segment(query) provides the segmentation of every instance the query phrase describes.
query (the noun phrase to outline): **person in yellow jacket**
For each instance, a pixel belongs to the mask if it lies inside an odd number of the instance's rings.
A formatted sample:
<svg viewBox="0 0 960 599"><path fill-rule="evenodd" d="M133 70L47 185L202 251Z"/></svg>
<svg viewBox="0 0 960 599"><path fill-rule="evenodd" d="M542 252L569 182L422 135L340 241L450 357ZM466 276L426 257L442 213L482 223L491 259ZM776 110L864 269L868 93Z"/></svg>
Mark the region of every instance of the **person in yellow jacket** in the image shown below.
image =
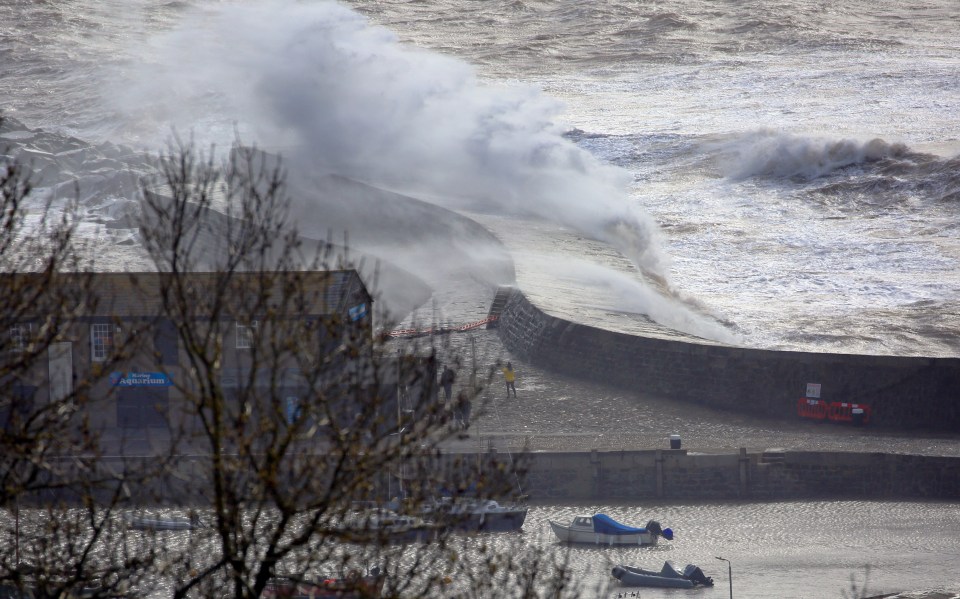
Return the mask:
<svg viewBox="0 0 960 599"><path fill-rule="evenodd" d="M510 396L510 392L512 389L514 398L516 398L516 391L515 384L516 376L511 363L509 361L502 369L504 376L508 399Z"/></svg>

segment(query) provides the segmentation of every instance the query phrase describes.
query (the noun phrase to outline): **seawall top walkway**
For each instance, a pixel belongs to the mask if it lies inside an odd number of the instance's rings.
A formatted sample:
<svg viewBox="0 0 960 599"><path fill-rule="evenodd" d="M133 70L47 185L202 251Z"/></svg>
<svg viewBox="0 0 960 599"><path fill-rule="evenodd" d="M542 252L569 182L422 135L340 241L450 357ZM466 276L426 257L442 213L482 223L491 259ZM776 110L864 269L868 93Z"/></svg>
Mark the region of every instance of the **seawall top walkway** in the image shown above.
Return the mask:
<svg viewBox="0 0 960 599"><path fill-rule="evenodd" d="M670 434L680 434L682 448L692 453L735 453L742 447L751 452L770 450L875 452L960 457L960 433L948 434L909 432L828 422L772 419L653 396L642 389L629 390L577 379L541 369L513 358L502 346L495 330L480 330L451 341L459 344L460 355L470 357L473 344L477 349L480 377L483 381L488 365L499 359L512 361L517 371L517 398L507 398L502 377L495 371L475 408L468 438L448 440L443 447L450 451L475 452L492 448L499 452L528 450L540 452L591 451L627 451L669 449Z"/></svg>

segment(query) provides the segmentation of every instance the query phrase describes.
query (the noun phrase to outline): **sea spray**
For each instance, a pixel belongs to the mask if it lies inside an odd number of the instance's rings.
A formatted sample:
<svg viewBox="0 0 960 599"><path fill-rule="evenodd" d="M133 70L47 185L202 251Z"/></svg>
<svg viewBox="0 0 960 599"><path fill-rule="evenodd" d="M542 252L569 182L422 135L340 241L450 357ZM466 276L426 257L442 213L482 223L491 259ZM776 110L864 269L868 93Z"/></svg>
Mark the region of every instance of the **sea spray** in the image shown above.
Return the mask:
<svg viewBox="0 0 960 599"><path fill-rule="evenodd" d="M211 125L195 132L202 141L229 143L222 135L234 130L230 123L267 149L282 150L288 167L318 174L335 174L423 197L447 207L545 218L612 244L651 277L664 281L667 271L659 228L644 210L631 205L628 189L632 177L622 169L603 163L562 135L565 128L555 121L563 106L531 85L485 85L466 62L399 43L395 35L339 4L272 2L205 8L180 27L152 40L150 65L132 86L128 78L117 97L131 107L130 114L177 114L178 122ZM156 106L175 99L176 107Z"/></svg>

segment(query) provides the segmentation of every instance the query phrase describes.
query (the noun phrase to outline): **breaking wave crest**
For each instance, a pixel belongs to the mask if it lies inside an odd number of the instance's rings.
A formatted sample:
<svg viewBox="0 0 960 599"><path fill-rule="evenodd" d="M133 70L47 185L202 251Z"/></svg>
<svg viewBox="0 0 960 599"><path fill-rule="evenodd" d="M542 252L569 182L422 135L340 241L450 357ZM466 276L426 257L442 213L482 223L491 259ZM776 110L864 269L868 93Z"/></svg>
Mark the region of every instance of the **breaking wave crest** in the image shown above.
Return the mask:
<svg viewBox="0 0 960 599"><path fill-rule="evenodd" d="M828 175L841 168L907 155L908 151L906 144L892 143L877 138L867 141L806 137L765 129L737 136L722 142L716 142L707 148L715 154L721 173L728 178L739 180L755 177L768 178L797 178L803 180L811 180Z"/></svg>

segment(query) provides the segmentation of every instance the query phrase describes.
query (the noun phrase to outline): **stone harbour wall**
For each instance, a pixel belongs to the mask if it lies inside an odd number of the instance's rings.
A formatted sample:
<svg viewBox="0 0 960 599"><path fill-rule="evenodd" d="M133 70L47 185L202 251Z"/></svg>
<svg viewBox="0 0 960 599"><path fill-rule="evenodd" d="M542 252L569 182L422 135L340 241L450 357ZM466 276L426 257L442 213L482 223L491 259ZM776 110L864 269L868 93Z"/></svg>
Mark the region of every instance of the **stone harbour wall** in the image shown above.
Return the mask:
<svg viewBox="0 0 960 599"><path fill-rule="evenodd" d="M808 383L819 384L823 401L865 404L871 409L871 426L960 432L960 358L903 357L765 350L624 334L575 323L549 315L531 303L519 290L513 290L499 318L499 336L511 353L538 366L659 396L774 417L797 418L797 401L805 396Z"/></svg>
<svg viewBox="0 0 960 599"><path fill-rule="evenodd" d="M841 452L780 452L748 453L744 448L738 453L713 455L689 453L683 449L616 452L535 453L523 457L526 471L523 492L534 502L593 500L603 501L664 500L743 500L842 499L903 500L909 499L960 500L960 458L892 454Z"/></svg>
<svg viewBox="0 0 960 599"><path fill-rule="evenodd" d="M626 451L592 451L503 453L492 450L470 453L428 453L413 458L416 463L408 472L431 472L434 480L480 481L488 473L494 481L506 474L514 495L524 495L533 503L582 502L687 501L765 501L807 499L923 500L960 501L960 458L901 454L769 450L749 453L744 447L736 452L717 454L690 453L685 449ZM164 472L143 482L124 476L124 496L130 505L170 504L205 505L210 501L208 481L211 467L209 456L187 455L177 457ZM145 472L156 458L126 458L115 456L99 458L97 466L107 481L121 473ZM82 503L84 497L60 485L54 484L23 499L24 504ZM375 497L385 501L398 493L399 486L394 474L385 471L377 482ZM115 490L110 484L93 490L94 499L109 504ZM69 480L72 467L89 474L87 462L65 461L60 470ZM314 462L324 459L323 454L302 454L300 458Z"/></svg>

